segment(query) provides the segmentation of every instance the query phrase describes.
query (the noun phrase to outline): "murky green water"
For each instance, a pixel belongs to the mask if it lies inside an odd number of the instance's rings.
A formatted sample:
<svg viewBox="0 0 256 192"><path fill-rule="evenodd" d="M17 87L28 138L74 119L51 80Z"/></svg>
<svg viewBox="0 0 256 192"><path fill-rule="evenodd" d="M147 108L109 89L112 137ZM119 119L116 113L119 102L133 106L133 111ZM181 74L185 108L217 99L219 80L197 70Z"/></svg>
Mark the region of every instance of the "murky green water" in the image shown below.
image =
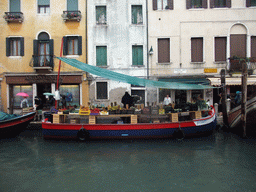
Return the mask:
<svg viewBox="0 0 256 192"><path fill-rule="evenodd" d="M0 192L57 192L61 191L76 192L84 191L93 192L107 192L166 191L195 191L199 192L204 191L210 191L214 192L221 191L227 192L234 191L256 191L256 147L255 140L242 139L230 133L226 133L218 132L212 136L200 138L186 139L182 141L170 140L98 141L83 142L69 141L51 141L43 140L41 134L41 130L27 130L17 137L13 139L0 139Z"/></svg>

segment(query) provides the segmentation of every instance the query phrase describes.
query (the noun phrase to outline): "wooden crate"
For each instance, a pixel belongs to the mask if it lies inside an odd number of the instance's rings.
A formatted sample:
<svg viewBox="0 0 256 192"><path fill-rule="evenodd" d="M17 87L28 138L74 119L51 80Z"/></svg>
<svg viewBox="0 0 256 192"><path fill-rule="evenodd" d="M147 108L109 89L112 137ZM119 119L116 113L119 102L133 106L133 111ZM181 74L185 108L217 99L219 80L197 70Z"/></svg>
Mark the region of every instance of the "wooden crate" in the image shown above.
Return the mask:
<svg viewBox="0 0 256 192"><path fill-rule="evenodd" d="M94 116L89 116L89 124L96 124L96 117Z"/></svg>
<svg viewBox="0 0 256 192"><path fill-rule="evenodd" d="M137 115L131 115L131 124L137 124Z"/></svg>
<svg viewBox="0 0 256 192"><path fill-rule="evenodd" d="M178 122L179 121L178 117L178 113L173 113L169 114L170 116L170 121L173 122Z"/></svg>
<svg viewBox="0 0 256 192"><path fill-rule="evenodd" d="M80 119L76 118L77 119L70 119L70 124L76 124L80 122Z"/></svg>
<svg viewBox="0 0 256 192"><path fill-rule="evenodd" d="M66 115L64 114L53 114L53 123L65 123L66 119Z"/></svg>
<svg viewBox="0 0 256 192"><path fill-rule="evenodd" d="M190 112L190 118L193 119L198 119L202 118L202 116L201 111L194 111Z"/></svg>

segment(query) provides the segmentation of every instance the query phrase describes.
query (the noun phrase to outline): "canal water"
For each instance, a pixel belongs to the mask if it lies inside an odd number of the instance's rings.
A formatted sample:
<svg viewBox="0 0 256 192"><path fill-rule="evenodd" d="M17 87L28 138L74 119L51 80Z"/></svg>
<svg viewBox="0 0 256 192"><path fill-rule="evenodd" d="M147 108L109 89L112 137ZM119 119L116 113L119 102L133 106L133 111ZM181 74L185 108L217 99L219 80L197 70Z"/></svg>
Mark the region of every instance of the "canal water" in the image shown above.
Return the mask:
<svg viewBox="0 0 256 192"><path fill-rule="evenodd" d="M91 141L87 142L48 140L43 140L41 130L26 130L14 139L0 139L0 192L100 192L155 192L159 191L163 192L178 191L215 192L223 192L240 191L245 192L256 191L256 144L255 139L243 139L231 133L219 131L210 136L198 138L188 138L181 141L164 139L158 140Z"/></svg>

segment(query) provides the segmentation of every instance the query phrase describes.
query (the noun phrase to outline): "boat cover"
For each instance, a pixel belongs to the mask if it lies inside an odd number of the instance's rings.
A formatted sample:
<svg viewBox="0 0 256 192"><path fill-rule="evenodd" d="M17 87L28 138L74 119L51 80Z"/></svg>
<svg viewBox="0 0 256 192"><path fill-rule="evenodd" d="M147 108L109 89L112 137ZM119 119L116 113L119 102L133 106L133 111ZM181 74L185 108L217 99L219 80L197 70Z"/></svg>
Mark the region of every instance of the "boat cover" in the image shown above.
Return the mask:
<svg viewBox="0 0 256 192"><path fill-rule="evenodd" d="M0 121L8 120L13 119L20 116L20 115L15 114L11 114L5 113L0 111Z"/></svg>
<svg viewBox="0 0 256 192"><path fill-rule="evenodd" d="M140 86L153 87L170 89L183 90L188 90L209 89L214 88L214 87L207 85L186 83L176 82L172 82L158 81L140 78L119 73L102 68L90 65L79 61L75 59L66 58L62 57L56 57L60 60L72 66L92 74L109 79L126 83Z"/></svg>

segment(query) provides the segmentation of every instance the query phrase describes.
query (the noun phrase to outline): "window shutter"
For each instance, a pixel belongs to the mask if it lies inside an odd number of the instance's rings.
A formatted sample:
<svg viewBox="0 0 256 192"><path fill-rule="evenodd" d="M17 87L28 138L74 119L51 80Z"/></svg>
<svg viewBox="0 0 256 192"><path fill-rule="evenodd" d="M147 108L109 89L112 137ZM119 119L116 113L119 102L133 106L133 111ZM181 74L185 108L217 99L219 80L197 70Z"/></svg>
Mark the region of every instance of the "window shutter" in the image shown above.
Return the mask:
<svg viewBox="0 0 256 192"><path fill-rule="evenodd" d="M67 0L67 11L77 11L78 9L78 0Z"/></svg>
<svg viewBox="0 0 256 192"><path fill-rule="evenodd" d="M20 12L20 0L10 0L10 12Z"/></svg>
<svg viewBox="0 0 256 192"><path fill-rule="evenodd" d="M157 10L157 0L153 0L153 10Z"/></svg>
<svg viewBox="0 0 256 192"><path fill-rule="evenodd" d="M226 37L215 37L215 61L217 62L222 61L226 61Z"/></svg>
<svg viewBox="0 0 256 192"><path fill-rule="evenodd" d="M67 37L63 37L63 55L67 55L68 51Z"/></svg>
<svg viewBox="0 0 256 192"><path fill-rule="evenodd" d="M168 0L168 6L170 10L173 10L173 0Z"/></svg>
<svg viewBox="0 0 256 192"><path fill-rule="evenodd" d="M24 37L21 37L20 40L20 56L24 56Z"/></svg>
<svg viewBox="0 0 256 192"><path fill-rule="evenodd" d="M251 39L251 57L256 58L256 36L252 36Z"/></svg>
<svg viewBox="0 0 256 192"><path fill-rule="evenodd" d="M207 8L207 0L202 0L202 8Z"/></svg>
<svg viewBox="0 0 256 192"><path fill-rule="evenodd" d="M158 39L158 63L169 63L170 61L170 39L166 38L167 39Z"/></svg>
<svg viewBox="0 0 256 192"><path fill-rule="evenodd" d="M191 0L186 0L186 8L189 9L191 8Z"/></svg>
<svg viewBox="0 0 256 192"><path fill-rule="evenodd" d="M8 38L6 38L6 55L7 57L10 56L10 39Z"/></svg>
<svg viewBox="0 0 256 192"><path fill-rule="evenodd" d="M191 61L194 62L203 62L203 38L192 38L191 41Z"/></svg>
<svg viewBox="0 0 256 192"><path fill-rule="evenodd" d="M38 5L43 5L41 6L46 5L50 5L50 0L38 0Z"/></svg>
<svg viewBox="0 0 256 192"><path fill-rule="evenodd" d="M214 8L215 6L215 0L210 0L210 8Z"/></svg>
<svg viewBox="0 0 256 192"><path fill-rule="evenodd" d="M82 55L82 36L78 36L78 55Z"/></svg>
<svg viewBox="0 0 256 192"><path fill-rule="evenodd" d="M231 0L226 0L226 7L231 8Z"/></svg>
<svg viewBox="0 0 256 192"><path fill-rule="evenodd" d="M38 47L39 49L38 44L39 44L38 40L33 40L33 54L34 56L38 56Z"/></svg>
<svg viewBox="0 0 256 192"><path fill-rule="evenodd" d="M50 38L49 43L50 53L49 51L50 56L53 56L54 54L54 41L55 40L51 39Z"/></svg>
<svg viewBox="0 0 256 192"><path fill-rule="evenodd" d="M251 0L246 0L246 7L250 7L251 5Z"/></svg>

